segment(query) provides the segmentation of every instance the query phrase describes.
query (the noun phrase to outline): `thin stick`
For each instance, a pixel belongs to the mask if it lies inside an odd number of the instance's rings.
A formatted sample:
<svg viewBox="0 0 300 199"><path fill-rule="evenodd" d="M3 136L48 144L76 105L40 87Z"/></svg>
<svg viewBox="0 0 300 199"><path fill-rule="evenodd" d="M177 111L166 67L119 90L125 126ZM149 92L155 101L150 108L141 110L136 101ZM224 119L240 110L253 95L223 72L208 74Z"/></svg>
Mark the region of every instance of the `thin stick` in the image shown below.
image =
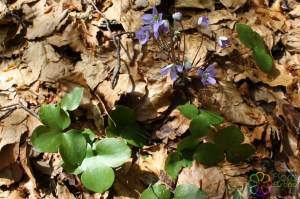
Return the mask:
<svg viewBox="0 0 300 199"><path fill-rule="evenodd" d="M96 6L92 0L88 0L92 5L97 13L99 13L104 19L106 23L107 28L109 32L112 36L113 40L113 42L117 50L117 65L115 67L112 78L111 82L111 86L112 90L114 88L116 79L121 66L120 63L120 40L118 36L118 42L115 36L113 34L110 28L110 24L108 20L103 13L99 11L99 10Z"/></svg>
<svg viewBox="0 0 300 199"><path fill-rule="evenodd" d="M185 49L186 45L185 40L185 35L184 30L185 30L181 21L180 20L180 24L182 28L184 40L184 48L183 53L182 64L184 61Z"/></svg>

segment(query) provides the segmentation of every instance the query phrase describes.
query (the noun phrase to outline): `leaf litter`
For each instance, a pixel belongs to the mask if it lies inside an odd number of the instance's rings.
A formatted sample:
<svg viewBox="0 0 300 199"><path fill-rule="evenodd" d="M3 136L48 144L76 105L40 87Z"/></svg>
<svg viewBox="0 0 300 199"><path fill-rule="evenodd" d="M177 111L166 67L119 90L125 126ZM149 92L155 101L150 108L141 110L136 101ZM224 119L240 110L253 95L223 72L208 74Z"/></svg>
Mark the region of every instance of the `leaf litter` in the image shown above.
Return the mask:
<svg viewBox="0 0 300 199"><path fill-rule="evenodd" d="M190 60L195 59L195 65L199 68L205 67L208 59L218 63L217 85L199 89L199 81L192 82L189 96L178 90L169 78L160 76L160 69L168 65L165 55L150 41L146 49L126 34L121 36L121 69L115 88L111 89L110 85L113 69L117 62L117 52L112 42L113 37L108 30L105 19L93 12L93 8L89 1L69 1L19 0L0 4L1 15L0 46L1 57L0 74L0 156L1 160L0 171L1 197L10 198L86 198L115 196L121 198L138 198L143 190L153 183L159 181L170 186L191 183L203 189L212 198L229 198L237 191L247 199L249 173L255 169L261 171L268 169L264 162L280 155L285 158L273 160L274 167L279 171L285 172L287 168L299 175L299 141L300 89L299 54L300 50L299 37L299 3L295 1L275 1L272 5L267 1L252 1L248 2L241 0L201 1L176 0L172 6L184 14L183 20L186 31L186 57ZM138 119L152 139L149 147L144 147L137 153L137 157L130 160L118 171L115 183L111 190L102 194L93 193L83 188L76 176L65 173L60 165L60 157L56 154L42 154L34 152L28 138L36 126L40 125L38 119L22 109L19 103L35 113L42 104L57 102L76 85L85 88L85 99L77 116L89 114L83 126L96 130L99 137L103 136L105 121L108 111L119 104L126 104L133 108ZM234 123L241 128L247 142L256 147L257 152L251 162L235 165L226 162L214 167L206 168L194 161L192 168L183 168L176 183L170 180L168 175L163 175L164 163L168 153L175 149L179 141L188 135L189 120L183 117L175 107L188 100L197 106L216 111L225 117L224 123ZM106 0L97 3L99 9L108 20L114 31L136 31L142 24L140 17L154 5L159 5L165 14L173 14L168 1L149 0L141 1L115 0ZM265 74L256 67L248 50L240 44L234 27L238 23L248 24L262 36L275 61L274 67L270 74ZM212 30L217 33L216 37L223 35L231 39L231 45L226 49L214 45L211 39ZM203 15L207 16L211 23L210 29L196 27L198 17ZM93 108L96 103L98 107L97 114Z"/></svg>

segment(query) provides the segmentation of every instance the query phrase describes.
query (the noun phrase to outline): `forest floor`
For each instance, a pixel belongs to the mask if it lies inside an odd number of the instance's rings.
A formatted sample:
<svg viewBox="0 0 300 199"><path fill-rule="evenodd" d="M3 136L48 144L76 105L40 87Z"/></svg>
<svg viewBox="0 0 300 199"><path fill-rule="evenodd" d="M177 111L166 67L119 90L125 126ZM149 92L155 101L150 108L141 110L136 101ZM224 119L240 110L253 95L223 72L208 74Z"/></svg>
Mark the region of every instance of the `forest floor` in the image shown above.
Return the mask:
<svg viewBox="0 0 300 199"><path fill-rule="evenodd" d="M0 4L0 50L1 54L0 83L0 198L139 198L140 194L153 183L159 182L173 188L180 184L194 184L206 192L209 198L250 198L249 185L250 175L256 172L263 172L272 175L279 173L285 177L292 174L298 178L294 187L273 186L268 198L300 198L300 155L299 150L300 130L300 3L295 0L224 0L216 1L164 0L96 0L97 11L90 0L2 0ZM91 129L99 139L106 137L106 127L110 112L118 105L125 105L133 109L137 120L148 138L146 146L140 148L132 147L132 157L120 168L115 169L116 177L113 186L104 193L93 193L83 187L78 176L66 173L61 166L61 159L59 153L42 153L34 150L30 139L33 130L42 123L37 116L39 108L44 104L59 103L63 96L77 86L84 87L84 98L75 114L79 118L72 127ZM191 167L183 168L175 181L164 172L164 164L169 154L176 149L179 142L190 134L189 128L190 120L181 115L177 105L192 104L201 109L212 111L225 118L219 128L233 124L243 132L245 138L244 142L255 148L255 153L248 160L235 164L230 163L225 160L214 166L206 167L195 161ZM146 13L152 13L153 4L163 14L163 18L172 21L172 14L176 11L182 12L182 27L176 22L170 24L175 28L185 34L185 44L178 47L177 51L184 52L185 59L194 63L189 75L190 82L182 85L168 76L161 76L161 69L170 64L168 57L160 50L153 37L143 46L133 35L143 24L142 16ZM236 27L238 23L247 24L263 38L273 58L273 68L269 73L265 73L258 68L253 59L251 50L242 45L237 34ZM215 66L217 83L203 86L195 70L205 68L213 62ZM229 38L231 44L224 49L217 45L215 39L221 36ZM197 21L200 16L206 16L211 24L203 29L197 25ZM119 60L121 64L119 72L115 70ZM117 47L121 49L118 57ZM282 178L280 182L289 183ZM114 89L110 86L115 81Z"/></svg>

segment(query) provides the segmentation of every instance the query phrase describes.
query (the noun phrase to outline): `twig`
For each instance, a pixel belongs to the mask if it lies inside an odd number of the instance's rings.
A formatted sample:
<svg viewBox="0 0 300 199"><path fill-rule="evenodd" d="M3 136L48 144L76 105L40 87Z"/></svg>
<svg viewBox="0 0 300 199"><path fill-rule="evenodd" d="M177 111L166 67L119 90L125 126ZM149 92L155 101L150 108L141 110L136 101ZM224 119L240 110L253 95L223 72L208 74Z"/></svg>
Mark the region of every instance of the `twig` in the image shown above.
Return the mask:
<svg viewBox="0 0 300 199"><path fill-rule="evenodd" d="M19 16L11 12L8 12L7 15L15 18L19 21L24 29L28 28L27 27L27 26L22 20Z"/></svg>
<svg viewBox="0 0 300 199"><path fill-rule="evenodd" d="M39 119L39 116L34 112L26 107L19 101L18 103L11 104L6 106L2 106L1 105L0 110L7 108L16 106L20 106L22 108L30 114ZM13 110L12 108L11 110Z"/></svg>
<svg viewBox="0 0 300 199"><path fill-rule="evenodd" d="M116 40L117 37L113 35L113 34L110 28L110 24L108 20L103 13L99 11L99 10L96 6L92 0L88 0L92 5L97 13L98 13L102 16L106 23L107 28L110 34L112 35L113 41L114 44L117 49L117 65L115 67L112 78L111 82L111 86L112 90L114 88L116 79L121 66L120 63L120 41L119 36Z"/></svg>

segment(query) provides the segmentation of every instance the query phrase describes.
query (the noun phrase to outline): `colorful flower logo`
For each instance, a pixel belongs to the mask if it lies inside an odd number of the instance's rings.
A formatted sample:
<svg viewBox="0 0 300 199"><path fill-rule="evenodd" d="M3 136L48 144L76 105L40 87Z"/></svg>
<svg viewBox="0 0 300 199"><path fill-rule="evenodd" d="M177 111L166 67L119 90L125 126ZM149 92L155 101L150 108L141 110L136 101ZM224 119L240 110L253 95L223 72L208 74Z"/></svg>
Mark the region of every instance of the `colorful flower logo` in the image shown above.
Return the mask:
<svg viewBox="0 0 300 199"><path fill-rule="evenodd" d="M270 176L269 175L262 172L258 172L254 174L253 173L250 177L249 184L249 190L252 196L253 195L254 195L258 197L263 197L270 194L273 182L272 181Z"/></svg>

